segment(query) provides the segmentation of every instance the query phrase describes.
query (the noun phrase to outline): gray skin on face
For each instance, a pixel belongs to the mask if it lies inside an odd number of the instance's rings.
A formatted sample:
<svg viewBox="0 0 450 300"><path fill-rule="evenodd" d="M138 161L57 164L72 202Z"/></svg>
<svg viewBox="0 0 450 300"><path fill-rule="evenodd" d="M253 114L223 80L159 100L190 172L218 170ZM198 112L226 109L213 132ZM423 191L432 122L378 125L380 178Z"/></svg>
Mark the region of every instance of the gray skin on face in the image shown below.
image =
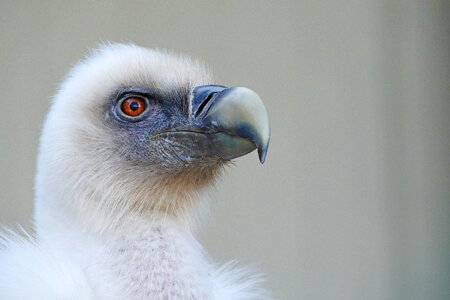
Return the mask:
<svg viewBox="0 0 450 300"><path fill-rule="evenodd" d="M267 113L259 97L252 91L246 88L229 88L215 85L197 86L189 92L188 88L178 90L172 93L157 93L148 88L138 87L121 88L111 100L107 115L107 120L114 128L116 133L116 142L119 146L119 153L132 162L157 164L170 169L180 169L194 165L203 166L218 165L229 160L246 154L257 148L261 162L264 162L269 141L269 131ZM123 101L132 98L139 98L146 102L146 110L139 116L131 117L125 114L121 108ZM188 107L193 107L191 112Z"/></svg>
<svg viewBox="0 0 450 300"><path fill-rule="evenodd" d="M194 123L189 118L189 95L190 87L182 88L165 93L146 87L124 87L117 90L105 107L105 121L109 127L113 128L115 143L117 147L117 154L122 158L132 163L158 165L170 165L173 167L181 167L189 162L182 159L176 154L180 152L180 149L188 145L169 143L163 140L153 139L151 138L158 134L182 126L190 127L199 125ZM146 100L147 107L143 114L135 118L124 115L121 111L120 105L123 100L130 97L137 97Z"/></svg>

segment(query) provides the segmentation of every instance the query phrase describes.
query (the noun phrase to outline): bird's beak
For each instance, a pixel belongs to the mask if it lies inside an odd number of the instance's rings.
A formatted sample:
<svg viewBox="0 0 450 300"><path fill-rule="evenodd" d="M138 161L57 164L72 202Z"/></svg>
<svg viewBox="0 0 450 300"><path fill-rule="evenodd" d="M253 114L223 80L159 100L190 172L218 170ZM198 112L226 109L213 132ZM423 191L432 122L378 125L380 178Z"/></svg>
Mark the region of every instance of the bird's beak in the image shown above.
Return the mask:
<svg viewBox="0 0 450 300"><path fill-rule="evenodd" d="M190 119L192 123L196 124L194 129L168 132L166 138L175 139L188 147L179 154L188 159L213 158L228 160L242 156L258 148L259 160L263 164L266 157L270 139L270 132L268 115L264 105L259 96L253 91L244 87L236 87L228 88L217 85L206 85L194 88L191 92L191 98Z"/></svg>
<svg viewBox="0 0 450 300"><path fill-rule="evenodd" d="M219 136L217 142L223 146L222 150L230 159L242 156L252 151L257 148L261 163L264 163L266 157L270 139L270 132L268 115L264 105L259 96L253 91L244 87L237 87L227 88L222 86L212 85L196 87L192 93L192 113L193 118L202 119L207 127L211 127L225 134ZM252 145L248 145L250 141Z"/></svg>

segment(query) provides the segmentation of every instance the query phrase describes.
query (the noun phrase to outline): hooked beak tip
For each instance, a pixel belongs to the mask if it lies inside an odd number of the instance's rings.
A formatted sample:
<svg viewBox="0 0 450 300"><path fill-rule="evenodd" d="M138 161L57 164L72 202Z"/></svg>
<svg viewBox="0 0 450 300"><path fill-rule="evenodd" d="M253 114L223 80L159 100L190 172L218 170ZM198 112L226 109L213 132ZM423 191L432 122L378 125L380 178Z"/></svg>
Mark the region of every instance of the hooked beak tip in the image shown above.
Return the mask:
<svg viewBox="0 0 450 300"><path fill-rule="evenodd" d="M259 159L262 165L263 164L264 164L267 154L267 149L261 150L263 149L258 149L258 153Z"/></svg>

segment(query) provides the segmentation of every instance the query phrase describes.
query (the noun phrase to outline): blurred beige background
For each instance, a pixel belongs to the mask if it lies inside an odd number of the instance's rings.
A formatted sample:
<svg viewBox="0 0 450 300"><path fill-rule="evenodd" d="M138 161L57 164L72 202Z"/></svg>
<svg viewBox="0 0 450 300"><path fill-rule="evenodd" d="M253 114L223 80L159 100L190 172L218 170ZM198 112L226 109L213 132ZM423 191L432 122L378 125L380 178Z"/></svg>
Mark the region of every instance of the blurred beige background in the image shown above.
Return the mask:
<svg viewBox="0 0 450 300"><path fill-rule="evenodd" d="M220 263L232 259L256 265L267 274L267 284L278 299L356 299L450 299L450 1L444 1L69 1L10 1L0 0L0 89L1 93L0 142L0 224L27 224L32 214L33 182L35 159L41 125L52 95L68 69L92 47L102 41L134 42L147 47L168 48L202 58L213 68L218 79L225 85L248 85L261 95L269 109L272 125L272 142L267 162L261 167L255 154L239 159L218 187L213 213L201 237L211 256Z"/></svg>

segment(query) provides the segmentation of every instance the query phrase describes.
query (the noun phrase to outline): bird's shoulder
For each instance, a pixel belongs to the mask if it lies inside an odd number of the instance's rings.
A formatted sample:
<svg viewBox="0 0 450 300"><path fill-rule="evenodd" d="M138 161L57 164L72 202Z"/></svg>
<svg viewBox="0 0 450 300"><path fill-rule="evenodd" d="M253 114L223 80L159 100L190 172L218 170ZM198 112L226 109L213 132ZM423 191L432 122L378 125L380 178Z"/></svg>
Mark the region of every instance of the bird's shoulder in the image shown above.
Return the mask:
<svg viewBox="0 0 450 300"><path fill-rule="evenodd" d="M216 292L215 299L220 300L227 300L231 299L236 300L273 300L272 295L265 289L260 286L265 281L263 275L262 275L252 268L248 267L237 267L235 262L229 262L216 269L212 274L214 282L214 289Z"/></svg>
<svg viewBox="0 0 450 300"><path fill-rule="evenodd" d="M65 299L70 300L74 299L87 300L94 299L92 292L80 267L70 259L68 255L62 251L51 247L47 245L43 242L37 241L27 234L18 234L11 231L7 231L0 234L0 299L7 300L30 299L41 300Z"/></svg>

